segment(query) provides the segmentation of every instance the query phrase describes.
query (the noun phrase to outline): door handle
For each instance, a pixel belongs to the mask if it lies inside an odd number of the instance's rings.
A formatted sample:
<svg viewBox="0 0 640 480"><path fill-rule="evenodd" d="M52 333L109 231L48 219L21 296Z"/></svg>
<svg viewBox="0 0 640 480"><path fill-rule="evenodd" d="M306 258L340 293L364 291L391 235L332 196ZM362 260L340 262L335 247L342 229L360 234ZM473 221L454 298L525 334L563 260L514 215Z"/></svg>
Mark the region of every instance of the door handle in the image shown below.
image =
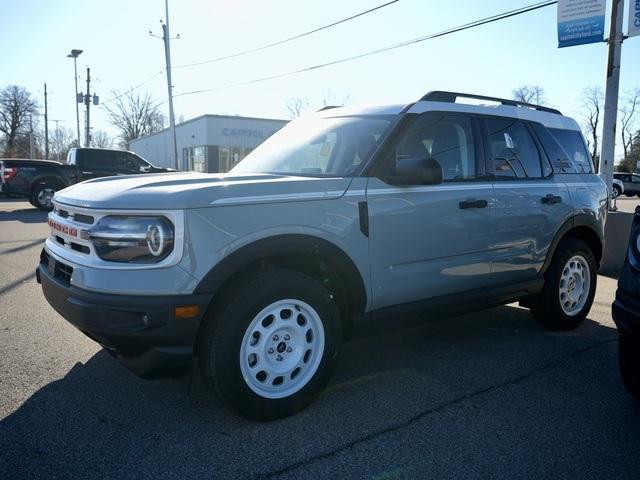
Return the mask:
<svg viewBox="0 0 640 480"><path fill-rule="evenodd" d="M459 202L459 208L461 209L480 208L484 208L488 206L488 202L485 200L465 200L467 201L463 201Z"/></svg>
<svg viewBox="0 0 640 480"><path fill-rule="evenodd" d="M87 171L82 171L81 173L84 175L89 175L94 173L95 172Z"/></svg>
<svg viewBox="0 0 640 480"><path fill-rule="evenodd" d="M562 202L562 197L551 194L547 194L546 196L541 198L541 202L544 204L557 204Z"/></svg>

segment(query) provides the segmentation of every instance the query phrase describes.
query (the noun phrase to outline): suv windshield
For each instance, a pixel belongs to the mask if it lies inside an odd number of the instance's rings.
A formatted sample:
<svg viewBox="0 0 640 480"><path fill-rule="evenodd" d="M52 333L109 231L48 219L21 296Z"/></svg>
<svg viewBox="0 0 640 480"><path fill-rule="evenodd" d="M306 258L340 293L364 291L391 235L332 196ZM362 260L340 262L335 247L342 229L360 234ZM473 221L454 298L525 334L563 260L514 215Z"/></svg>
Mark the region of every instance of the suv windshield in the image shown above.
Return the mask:
<svg viewBox="0 0 640 480"><path fill-rule="evenodd" d="M366 117L343 117L303 119L294 121L276 133L252 152L228 173L234 174L264 173L324 176L351 176L361 164L367 161L395 116L368 116Z"/></svg>

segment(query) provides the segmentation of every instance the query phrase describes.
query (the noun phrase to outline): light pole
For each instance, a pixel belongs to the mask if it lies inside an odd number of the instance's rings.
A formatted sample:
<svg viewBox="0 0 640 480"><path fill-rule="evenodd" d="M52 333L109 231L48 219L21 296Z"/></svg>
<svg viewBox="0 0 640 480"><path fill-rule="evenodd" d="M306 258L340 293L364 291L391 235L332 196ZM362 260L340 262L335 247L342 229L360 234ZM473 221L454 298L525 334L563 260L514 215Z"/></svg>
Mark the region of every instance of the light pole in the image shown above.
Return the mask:
<svg viewBox="0 0 640 480"><path fill-rule="evenodd" d="M78 100L77 69L77 57L84 51L77 49L72 49L70 53L66 57L74 59L74 70L75 76L74 74L75 84L75 95L74 95L76 106L77 133L77 145L79 148L81 144L80 141L80 129Z"/></svg>

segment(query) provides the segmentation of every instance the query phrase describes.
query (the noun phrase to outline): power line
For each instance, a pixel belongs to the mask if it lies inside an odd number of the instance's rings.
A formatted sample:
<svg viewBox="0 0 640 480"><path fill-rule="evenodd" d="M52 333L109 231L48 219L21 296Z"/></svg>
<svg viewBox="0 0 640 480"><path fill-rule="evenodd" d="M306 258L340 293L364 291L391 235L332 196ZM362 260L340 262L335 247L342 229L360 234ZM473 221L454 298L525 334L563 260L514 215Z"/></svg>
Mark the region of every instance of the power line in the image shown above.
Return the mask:
<svg viewBox="0 0 640 480"><path fill-rule="evenodd" d="M416 38L392 45L360 54L284 73L276 74L233 84L181 93L173 96L174 98L184 96L210 92L241 86L244 86L294 75L326 67L359 59L428 40L444 36L512 17L533 11L542 8L556 4L558 0L552 0L533 4L513 10L501 13L442 31Z"/></svg>
<svg viewBox="0 0 640 480"><path fill-rule="evenodd" d="M163 69L158 72L134 86L128 89L114 97L104 101L102 101L102 104L110 103L135 90L148 83L163 73L166 69Z"/></svg>
<svg viewBox="0 0 640 480"><path fill-rule="evenodd" d="M365 15L373 12L398 2L400 0L393 0L370 9L332 23L288 38L258 47L215 58L208 60L187 64L180 65L172 67L172 69L186 68L218 62L271 48L321 31L338 25Z"/></svg>

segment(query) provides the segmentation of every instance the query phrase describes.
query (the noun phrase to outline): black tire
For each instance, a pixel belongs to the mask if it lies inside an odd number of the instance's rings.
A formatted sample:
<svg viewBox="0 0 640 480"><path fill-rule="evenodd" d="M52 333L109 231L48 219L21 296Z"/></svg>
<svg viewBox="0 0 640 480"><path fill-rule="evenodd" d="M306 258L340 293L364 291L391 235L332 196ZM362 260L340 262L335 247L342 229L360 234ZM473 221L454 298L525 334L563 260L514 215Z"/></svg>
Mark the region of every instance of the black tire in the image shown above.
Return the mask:
<svg viewBox="0 0 640 480"><path fill-rule="evenodd" d="M613 198L615 198L619 197L622 193L621 188L617 185L613 185Z"/></svg>
<svg viewBox="0 0 640 480"><path fill-rule="evenodd" d="M586 317L592 305L597 285L597 267L593 253L588 245L583 241L573 238L567 238L558 245L550 265L545 275L545 284L542 291L531 305L531 311L537 321L550 330L570 330L579 326ZM588 292L583 293L587 296L583 305L576 311L568 315L563 308L560 291L563 272L569 261L576 256L583 257L589 269L588 275L589 281Z"/></svg>
<svg viewBox="0 0 640 480"><path fill-rule="evenodd" d="M328 382L334 370L342 340L341 324L338 310L326 289L314 279L299 272L274 268L256 272L238 282L224 292L209 313L199 337L197 349L201 371L206 381L217 393L227 406L248 418L260 421L268 421L288 416L304 408L315 399ZM241 369L241 348L248 338L253 338L249 327L262 317L258 316L264 309L285 300L293 299L314 309L322 325L324 336L324 349L314 351L315 372L311 366L308 373L303 370L300 376L312 375L297 390L282 398L268 398L255 391L260 372L245 381ZM275 332L281 330L273 330L268 333L264 332L264 343L261 336L259 346L263 361L260 365L273 366L273 350L267 355L267 342L277 338ZM284 373L287 382L295 382L295 373ZM302 350L295 348L291 356L308 348L302 339ZM266 388L273 388L274 383L265 382ZM298 322L299 314L292 312L296 319L291 322ZM284 325L285 319L274 325ZM303 362L307 363L305 351ZM259 323L264 326L264 320Z"/></svg>
<svg viewBox="0 0 640 480"><path fill-rule="evenodd" d="M640 401L640 336L635 336L628 334L620 333L618 345L618 357L620 372L625 386L629 393Z"/></svg>
<svg viewBox="0 0 640 480"><path fill-rule="evenodd" d="M49 212L53 210L53 204L51 203L51 199L54 193L60 189L59 185L51 184L39 184L33 188L29 197L29 201L32 205L40 210Z"/></svg>

